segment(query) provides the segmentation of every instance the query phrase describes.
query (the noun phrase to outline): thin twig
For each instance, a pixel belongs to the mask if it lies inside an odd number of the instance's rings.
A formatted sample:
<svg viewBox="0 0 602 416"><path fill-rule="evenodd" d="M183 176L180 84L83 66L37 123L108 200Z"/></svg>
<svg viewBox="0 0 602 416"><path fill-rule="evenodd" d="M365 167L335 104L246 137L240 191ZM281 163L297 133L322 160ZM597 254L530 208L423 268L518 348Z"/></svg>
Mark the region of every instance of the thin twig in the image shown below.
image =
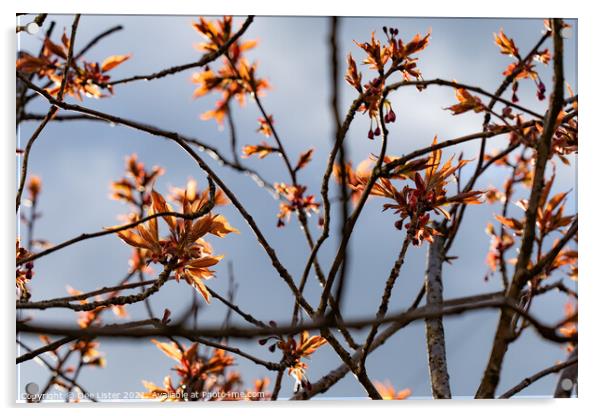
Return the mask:
<svg viewBox="0 0 602 416"><path fill-rule="evenodd" d="M196 219L208 213L213 207L214 201L210 201L206 204L197 212L189 214L184 214L176 212L166 212L156 213L140 219L139 220L116 227L112 227L102 231L90 233L85 233L56 245L45 250L35 253L16 262L17 266L33 261L74 244L79 242L112 234L127 230L157 218L171 216L188 220ZM214 183L209 178L210 184Z"/></svg>
<svg viewBox="0 0 602 416"><path fill-rule="evenodd" d="M72 385L80 390L89 400L93 402L97 402L96 398L91 394L79 383L75 379L68 376L62 371L58 370L51 365L43 356L39 356L35 358L40 361L45 367L53 373L55 373L61 378L68 382ZM16 342L23 348L29 352L34 350L18 339Z"/></svg>
<svg viewBox="0 0 602 416"><path fill-rule="evenodd" d="M66 336L66 337L45 345L35 350L30 351L16 358L16 364L19 364L37 357L45 352L49 352L54 351L60 347L79 338L72 336Z"/></svg>
<svg viewBox="0 0 602 416"><path fill-rule="evenodd" d="M240 29L231 37L217 50L203 55L200 60L186 64L172 67L147 75L138 75L110 82L99 85L105 87L128 83L141 80L148 81L161 78L194 68L200 68L214 61L228 51L228 50L245 32L254 20L254 16L251 15L247 17Z"/></svg>
<svg viewBox="0 0 602 416"><path fill-rule="evenodd" d="M76 60L80 58L92 48L99 42L103 39L114 33L123 29L123 25L116 25L102 32L96 36L91 40L75 55L74 59Z"/></svg>
<svg viewBox="0 0 602 416"><path fill-rule="evenodd" d="M575 356L574 358L570 358L566 361L562 363L554 365L538 372L528 377L523 380L518 384L507 391L497 398L506 399L511 397L523 390L535 382L544 377L550 374L556 373L566 368L577 364L578 358Z"/></svg>
<svg viewBox="0 0 602 416"><path fill-rule="evenodd" d="M32 135L27 144L24 151L21 169L20 180L16 198L16 211L18 212L20 206L22 193L24 188L27 177L29 156L34 143L48 123L58 111L58 106L52 104L46 116ZM63 99L65 90L68 80L69 71L73 57L73 48L80 18L80 14L77 14L73 21L68 53L62 80L60 86L56 101L61 102ZM29 83L30 81L22 78L22 81Z"/></svg>

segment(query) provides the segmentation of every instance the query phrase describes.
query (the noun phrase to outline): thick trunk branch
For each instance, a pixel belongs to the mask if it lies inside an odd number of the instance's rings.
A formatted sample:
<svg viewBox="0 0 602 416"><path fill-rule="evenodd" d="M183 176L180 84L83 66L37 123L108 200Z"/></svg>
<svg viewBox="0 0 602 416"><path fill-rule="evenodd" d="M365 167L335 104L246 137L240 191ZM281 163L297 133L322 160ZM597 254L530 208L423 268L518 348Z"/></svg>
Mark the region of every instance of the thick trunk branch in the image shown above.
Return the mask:
<svg viewBox="0 0 602 416"><path fill-rule="evenodd" d="M535 229L537 212L545 180L545 171L551 148L552 138L556 129L556 122L564 101L563 41L561 34L563 22L559 19L552 19L552 33L554 41L554 87L550 99L549 109L544 120L544 129L537 144L537 152L530 196L527 211L525 215L525 224L522 235L522 240L512 281L507 293L507 297L517 301L523 288L530 278L529 267L535 239ZM493 398L499 382L502 364L509 344L514 337L513 323L515 312L504 308L501 313L487 366L476 394L476 398Z"/></svg>
<svg viewBox="0 0 602 416"><path fill-rule="evenodd" d="M431 383L432 396L436 399L450 399L451 395L447 365L445 345L445 339L443 323L443 316L425 319L426 327L426 334L429 368ZM426 297L427 305L442 306L443 298L442 269L444 244L442 237L435 237L434 241L430 244L427 259L427 270L425 278Z"/></svg>

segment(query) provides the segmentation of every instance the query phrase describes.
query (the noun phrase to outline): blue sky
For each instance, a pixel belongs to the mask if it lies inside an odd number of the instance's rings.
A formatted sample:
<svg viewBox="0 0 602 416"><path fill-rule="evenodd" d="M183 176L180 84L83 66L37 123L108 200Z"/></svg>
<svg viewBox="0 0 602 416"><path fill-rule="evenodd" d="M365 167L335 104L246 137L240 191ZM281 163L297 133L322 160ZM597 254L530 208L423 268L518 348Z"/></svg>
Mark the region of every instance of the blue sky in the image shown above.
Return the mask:
<svg viewBox="0 0 602 416"><path fill-rule="evenodd" d="M165 192L172 186L183 186L189 177L204 181L197 167L174 143L123 127L93 122L50 123L32 150L30 172L41 176L44 186L40 204L43 216L36 225L36 236L57 243L84 232L119 223L117 217L128 208L108 198L110 182L122 176L124 157L135 152L147 166L160 165L167 170L157 183L157 190ZM333 130L329 111L328 18L290 17L257 17L244 38L260 40L258 45L248 56L259 61L259 72L274 86L263 100L291 156L315 146L314 159L299 177L317 195ZM542 20L529 19L342 18L339 35L341 63L350 51L359 63L361 51L352 40L363 41L384 25L399 28L402 39L432 30L430 46L420 54L419 66L425 78L455 79L494 91L503 78L501 74L510 60L494 46L492 34L502 27L522 51L528 51L541 36ZM194 16L82 16L76 43L82 45L108 27L121 23L125 27L90 51L85 58L100 61L112 54L133 53L133 57L114 71L114 78L150 73L171 65L192 62L200 57L193 45L201 40L191 26ZM85 99L84 105L116 115L188 134L229 152L228 130L218 131L214 122L199 120L199 114L213 107L217 95L192 100L191 71L148 83L141 82L115 87L115 96L104 100ZM393 227L394 215L380 212L382 204L377 199L369 201L353 235L349 282L344 312L348 316L371 316L377 308L386 277L404 236ZM242 308L262 319L289 320L293 299L248 227L232 206L220 210L242 234L211 241L217 251L232 261L239 289L236 300ZM116 237L110 236L78 244L38 261L32 286L34 299L64 296L66 284L85 291L117 282L125 275L130 250ZM436 134L442 141L481 130L482 116L469 114L454 117L442 109L455 102L452 89L431 87L423 92L404 88L391 98L399 120L391 127L389 153L401 154L429 144ZM86 369L79 380L92 392L142 391L141 378L159 383L173 364L147 340L102 342L108 365L104 370ZM452 393L457 396L473 396L486 362L497 317L495 312L482 312L445 320ZM484 260L490 242L483 228L493 219L494 205L469 206L468 217L451 253L460 257L453 266L443 268L446 298L499 290L500 281L482 279L487 270ZM417 398L430 396L423 324L417 323L396 334L367 361L370 378L390 381L399 389L410 387ZM275 228L278 203L247 178L224 168L218 168L225 182L235 191L262 228L293 276L300 276L308 251L295 219L284 229ZM508 352L499 392L565 356L563 350L528 331ZM412 249L395 288L391 309L398 310L408 306L423 281L426 247ZM378 142L367 140L368 117L356 117L347 139L350 156L355 163L378 151ZM157 312L167 307L177 316L189 303L194 293L185 283L171 283L151 300ZM257 143L265 138L254 131L259 112L250 102L245 108L233 108L240 145ZM339 364L338 356L327 346L312 356L308 376L313 381ZM536 302L533 311L550 323L562 316L563 296L550 294ZM571 22L574 26L566 45L566 79L577 93L577 22ZM272 182L287 180L281 161L274 156L260 161L247 160ZM572 189L569 205L576 210L576 175L573 169L558 165L556 191ZM326 397L364 397L362 387L349 375L327 392ZM32 361L20 366L20 388L32 380L43 385L48 377L46 369ZM521 104L544 112L544 103L537 102L533 85L525 81L521 86ZM220 323L226 311L217 301L203 309L200 322ZM247 384L267 372L239 358L236 362ZM549 395L556 379L549 377L523 391L528 395ZM210 287L224 294L228 285L226 262L222 262ZM42 35L19 34L19 49L38 51ZM477 183L481 188L502 183L505 172L492 170ZM345 68L341 65L341 107L346 109L356 92L342 80ZM464 151L464 158L476 157L476 141L445 152L444 158ZM279 358L254 342L239 343L256 355L272 360ZM53 311L38 319L75 322L73 314ZM71 25L72 16L49 16L57 22L55 37ZM321 262L329 265L335 246L332 238L321 251ZM306 289L310 301L314 303L321 292L313 279ZM19 132L23 144L37 123L24 123ZM44 114L48 104L38 99L29 110ZM132 317L144 317L142 305L128 308ZM504 146L507 140L503 137L491 140L490 149ZM550 68L543 68L540 73L550 90ZM292 390L292 379L284 380L283 398Z"/></svg>

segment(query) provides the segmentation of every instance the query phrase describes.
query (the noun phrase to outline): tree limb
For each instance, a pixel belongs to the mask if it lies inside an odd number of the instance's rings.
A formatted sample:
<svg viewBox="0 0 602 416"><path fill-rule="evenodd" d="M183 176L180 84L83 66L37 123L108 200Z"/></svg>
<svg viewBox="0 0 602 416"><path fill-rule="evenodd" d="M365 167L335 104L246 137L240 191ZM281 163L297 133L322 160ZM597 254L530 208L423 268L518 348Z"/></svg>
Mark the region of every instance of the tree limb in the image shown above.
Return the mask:
<svg viewBox="0 0 602 416"><path fill-rule="evenodd" d="M526 213L521 245L513 278L507 293L508 298L516 300L529 278L528 267L534 244L536 217L545 178L545 170L556 126L556 122L564 101L563 42L561 35L562 21L558 19L552 19L552 31L554 42L554 88L550 98L550 104L544 122L544 129L537 145L537 155L531 192ZM475 398L493 398L499 381L502 363L510 341L513 337L512 325L514 312L505 308L501 312L489 360Z"/></svg>
<svg viewBox="0 0 602 416"><path fill-rule="evenodd" d="M426 328L427 348L432 395L436 399L451 399L451 393L447 365L444 330L442 317L436 317L425 319ZM427 270L425 278L425 282L427 305L433 305L442 308L443 297L442 266L444 259L444 239L440 236L435 236L433 241L429 247L427 261Z"/></svg>

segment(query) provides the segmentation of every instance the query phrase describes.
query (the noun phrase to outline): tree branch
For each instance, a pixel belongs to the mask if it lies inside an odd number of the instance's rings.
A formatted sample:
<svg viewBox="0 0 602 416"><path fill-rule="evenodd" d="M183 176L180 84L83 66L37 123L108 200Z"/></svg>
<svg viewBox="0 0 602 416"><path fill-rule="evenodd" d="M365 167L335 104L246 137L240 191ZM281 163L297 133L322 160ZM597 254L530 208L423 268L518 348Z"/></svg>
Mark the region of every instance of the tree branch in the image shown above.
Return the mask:
<svg viewBox="0 0 602 416"><path fill-rule="evenodd" d="M427 348L432 395L436 399L451 399L451 393L447 365L444 330L442 316L425 320L426 328ZM427 261L427 270L425 278L425 282L427 305L433 305L436 307L442 307L443 297L442 266L444 259L444 239L440 236L435 236L433 241L429 247Z"/></svg>
<svg viewBox="0 0 602 416"><path fill-rule="evenodd" d="M111 325L103 327L75 328L50 325L33 325L23 322L17 322L17 332L24 332L66 336L71 335L81 337L136 338L163 336L202 336L210 338L253 338L274 335L294 335L304 331L318 330L335 327L336 323L331 320L318 319L298 325L291 325L283 324L268 328L231 326L226 329L220 326L191 329L184 328L180 325L170 325L159 328L123 330L126 324ZM444 308L428 305L411 310L391 314L380 319L374 317L345 321L343 326L353 329L360 329L377 323L381 324L394 322L398 325L405 325L422 319L460 315L466 312L487 309L508 309L518 314L531 324L533 328L542 338L556 343L577 342L578 335L566 336L558 334L557 329L562 323L550 326L544 324L532 315L522 310L517 302L494 293L483 295L453 299L443 302ZM137 326L138 320L130 323L130 325Z"/></svg>
<svg viewBox="0 0 602 416"><path fill-rule="evenodd" d="M508 298L516 300L522 289L529 279L528 266L534 245L536 217L545 178L545 170L556 126L556 122L564 101L563 42L561 35L562 21L558 19L552 19L552 31L554 42L554 87L550 99L550 104L544 122L544 129L537 145L537 154L531 192L526 213L521 245L513 278L507 293ZM488 363L476 395L477 398L493 398L499 381L502 363L509 343L513 336L512 324L514 315L513 311L506 309L502 309Z"/></svg>
<svg viewBox="0 0 602 416"><path fill-rule="evenodd" d="M73 336L66 336L66 337L45 345L35 350L32 350L16 358L16 364L19 364L37 357L45 352L54 351L60 347L79 338Z"/></svg>
<svg viewBox="0 0 602 416"><path fill-rule="evenodd" d="M230 47L234 43L242 36L254 20L254 16L250 15L246 19L240 29L217 50L203 55L200 60L186 64L172 67L147 75L139 75L98 85L105 87L128 83L141 80L148 81L165 77L166 76L175 74L189 69L202 67L214 61L228 51Z"/></svg>
<svg viewBox="0 0 602 416"><path fill-rule="evenodd" d="M85 233L47 249L24 258L16 262L16 267L33 261L76 243L86 240L116 233L135 227L146 222L157 218L171 216L191 220L196 219L210 212L215 203L215 185L212 180L208 178L210 193L211 196L208 202L200 208L197 212L189 214L185 214L174 212L166 212L156 213L133 222L116 227L112 227L102 231L91 233Z"/></svg>
<svg viewBox="0 0 602 416"><path fill-rule="evenodd" d="M29 139L24 150L20 177L20 181L17 192L16 201L16 211L18 212L20 206L22 194L27 177L29 156L34 143L48 123L58 111L58 106L52 104L45 117ZM61 81L60 87L56 101L62 102L68 79L68 75L73 57L73 47L79 23L80 16L78 13L74 19L72 26L68 53L62 80ZM31 82L23 77L21 80L27 83Z"/></svg>
<svg viewBox="0 0 602 416"><path fill-rule="evenodd" d="M506 399L511 397L523 390L535 382L544 377L550 374L556 373L567 368L577 364L577 356L571 357L566 361L562 363L554 365L538 372L528 377L523 380L518 384L507 391L497 398Z"/></svg>

